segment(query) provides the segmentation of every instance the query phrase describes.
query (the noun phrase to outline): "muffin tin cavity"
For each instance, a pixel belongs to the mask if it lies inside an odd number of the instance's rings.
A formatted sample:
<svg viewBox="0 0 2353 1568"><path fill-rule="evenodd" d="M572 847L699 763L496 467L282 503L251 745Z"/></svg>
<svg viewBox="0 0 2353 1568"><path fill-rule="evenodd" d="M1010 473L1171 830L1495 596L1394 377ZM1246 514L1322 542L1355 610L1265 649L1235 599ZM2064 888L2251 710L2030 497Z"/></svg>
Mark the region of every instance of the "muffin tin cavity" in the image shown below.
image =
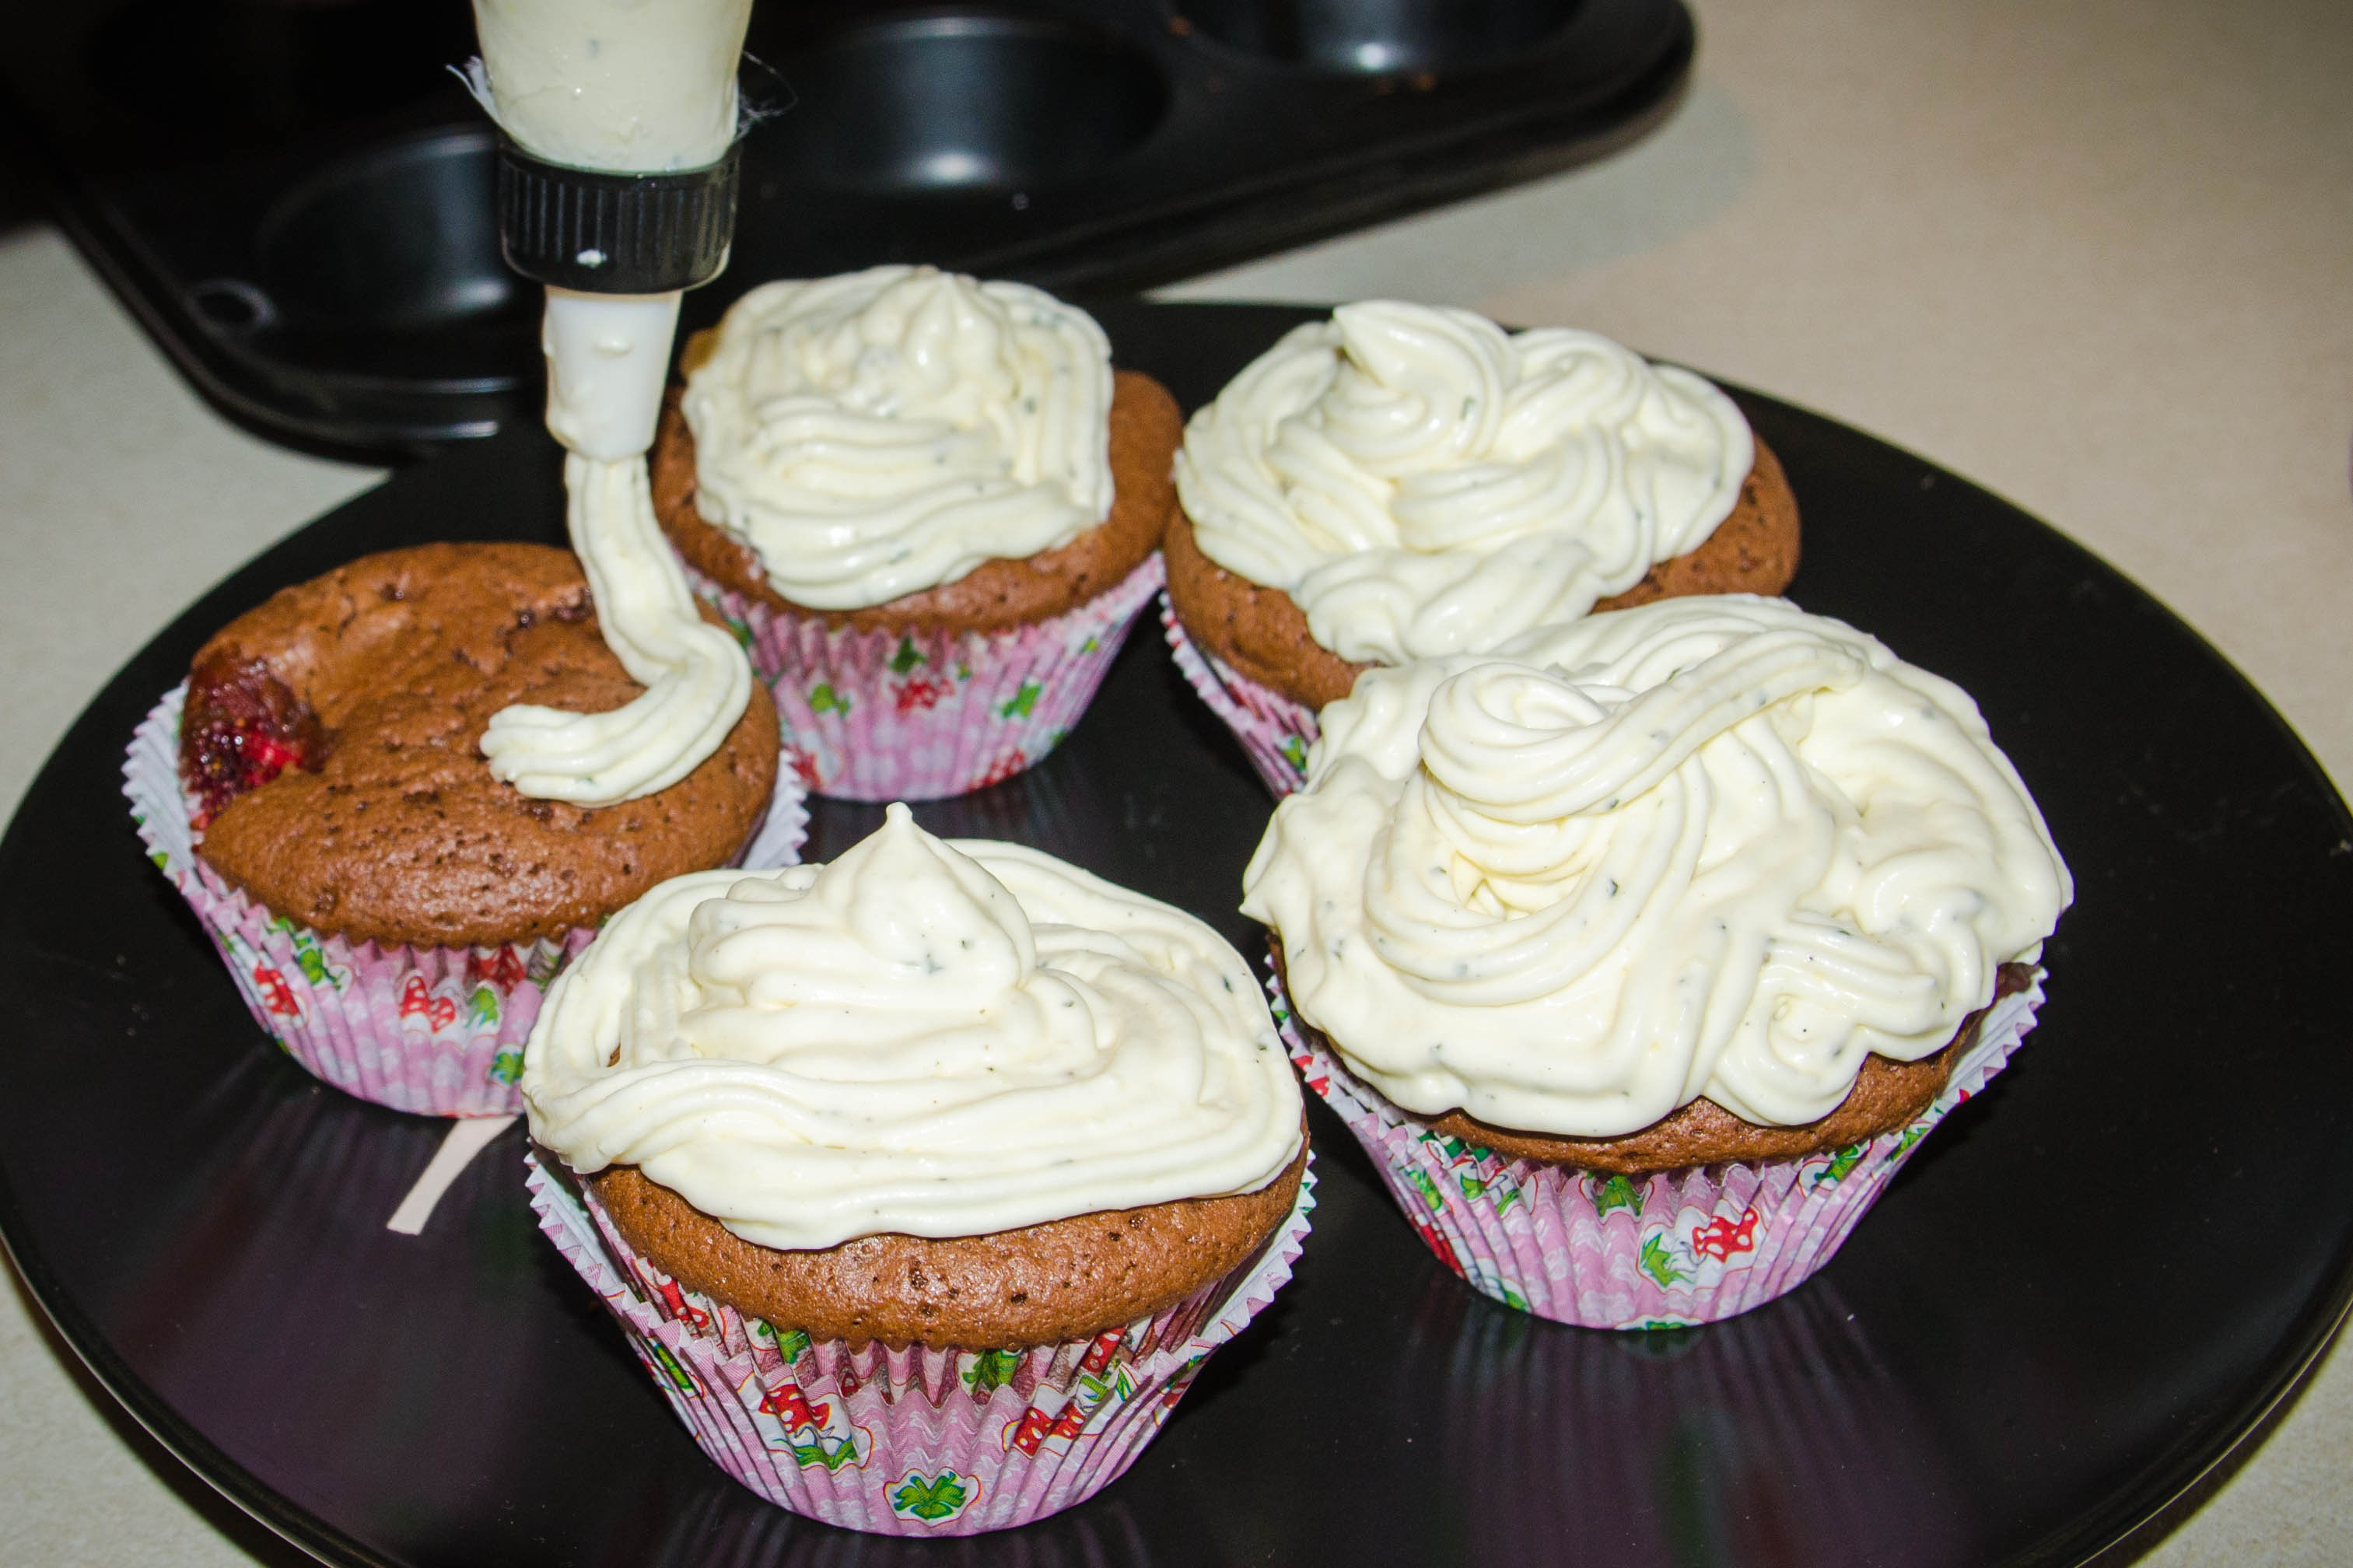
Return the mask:
<svg viewBox="0 0 2353 1568"><path fill-rule="evenodd" d="M259 212L232 267L186 285L177 301L193 331L186 334L231 374L268 378L258 391L284 407L297 388L304 400L337 400L345 424L368 424L385 439L401 438L400 419L425 401L438 405L438 420L417 434L432 436L439 424L491 408L523 384L535 357L539 297L503 264L492 205L492 134L484 128L464 126L402 136L329 163Z"/></svg>
<svg viewBox="0 0 2353 1568"><path fill-rule="evenodd" d="M843 28L817 39L779 65L797 99L766 140L769 169L811 185L905 194L965 187L1012 187L1046 183L1102 168L1146 139L1166 115L1169 93L1166 77L1151 58L1113 33L1048 18L951 13L896 17Z"/></svg>
<svg viewBox="0 0 2353 1568"><path fill-rule="evenodd" d="M751 106L732 263L719 286L689 295L683 324L693 331L754 283L913 260L1090 298L1152 287L1591 160L1634 139L1671 112L1689 71L1695 36L1683 0L765 0L753 9L742 90ZM492 126L448 69L472 51L465 0L108 0L90 7L45 7L42 26L0 56L1 125L21 124L58 192L59 216L185 374L226 412L270 437L373 458L540 419L539 294L508 274L496 240Z"/></svg>
<svg viewBox="0 0 2353 1568"><path fill-rule="evenodd" d="M472 51L471 20L466 0L132 0L111 5L102 1L69 9L87 14L81 65L113 108L134 115L175 116L180 127L167 153L185 156L191 143L250 145L348 123L355 113L397 110L432 86L448 64Z"/></svg>
<svg viewBox="0 0 2353 1568"><path fill-rule="evenodd" d="M487 132L469 131L419 137L338 163L289 195L263 218L256 241L261 276L285 320L402 333L430 331L506 313L526 322L535 318L535 302L503 262L493 209L492 138Z"/></svg>
<svg viewBox="0 0 2353 1568"><path fill-rule="evenodd" d="M1425 72L1484 66L1521 56L1557 34L1578 8L1579 0L1177 0L1176 24L1235 49L1324 70L1375 73Z"/></svg>

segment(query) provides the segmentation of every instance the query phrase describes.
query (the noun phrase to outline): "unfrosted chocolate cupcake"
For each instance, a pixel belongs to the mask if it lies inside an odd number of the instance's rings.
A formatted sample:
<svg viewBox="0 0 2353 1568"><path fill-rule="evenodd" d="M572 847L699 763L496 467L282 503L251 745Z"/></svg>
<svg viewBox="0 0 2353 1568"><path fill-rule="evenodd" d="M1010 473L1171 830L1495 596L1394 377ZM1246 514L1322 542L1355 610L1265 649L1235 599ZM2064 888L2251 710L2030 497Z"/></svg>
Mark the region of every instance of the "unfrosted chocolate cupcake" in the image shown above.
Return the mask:
<svg viewBox="0 0 2353 1568"><path fill-rule="evenodd" d="M2039 953L2073 888L2036 809L1968 696L1847 626L1777 601L1737 595L1668 600L1535 633L1494 652L1370 670L1333 706L1307 785L1282 803L1249 870L1244 907L1274 934L1295 1060L1366 1148L1425 1241L1475 1288L1508 1304L1584 1326L1633 1327L1720 1319L1792 1289L1827 1259L1921 1138L2005 1063L2041 1001Z"/></svg>
<svg viewBox="0 0 2353 1568"><path fill-rule="evenodd" d="M896 265L830 279L754 289L681 356L688 384L664 411L651 468L657 516L704 595L743 631L818 793L880 801L960 794L1034 764L1078 719L1139 609L1159 584L1158 546L1175 501L1169 467L1182 427L1173 398L1147 375L1111 369L1108 341L1087 315L1028 287Z"/></svg>
<svg viewBox="0 0 2353 1568"><path fill-rule="evenodd" d="M475 746L492 713L520 702L595 713L621 706L640 692L599 635L586 582L569 552L528 543L431 544L372 555L278 595L218 632L194 658L180 742L184 779L202 805L205 859L236 889L322 931L385 946L490 946L555 937L596 923L669 877L724 863L742 848L766 813L776 776L776 718L750 708L720 749L677 785L639 799L595 809L529 798L492 776Z"/></svg>
<svg viewBox="0 0 2353 1568"><path fill-rule="evenodd" d="M1306 1152L1297 1087L1248 965L1200 921L1024 847L931 839L895 805L881 831L829 865L744 879L709 873L667 884L616 920L560 984L533 1039L523 1089L545 1168L533 1179L545 1226L663 1371L690 1377L701 1397L688 1415L712 1457L753 1489L793 1510L859 1529L955 1534L1022 1522L1081 1500L1124 1470L1209 1350L1239 1329L1283 1279L1304 1230ZM629 997L636 976L672 975L659 1021ZM612 1030L618 1006L640 1021L625 1039Z"/></svg>
<svg viewBox="0 0 2353 1568"><path fill-rule="evenodd" d="M1491 649L1535 627L1680 595L1780 592L1797 571L1799 533L1797 506L1779 465L1726 396L1698 375L1654 364L1593 333L1554 328L1511 333L1465 311L1379 301L1340 307L1330 321L1299 327L1241 373L1190 422L1176 471L1182 504L1166 540L1170 636L1189 679L1238 734L1278 795L1296 786L1320 706L1343 698L1366 668Z"/></svg>
<svg viewBox="0 0 2353 1568"><path fill-rule="evenodd" d="M477 745L492 713L517 702L595 712L620 707L640 692L604 642L577 561L561 549L509 543L426 545L373 555L279 594L223 628L198 651L174 728L190 856L179 879L217 936L257 1016L303 1064L339 1087L400 1109L468 1115L513 1110L521 1049L546 982L604 919L668 877L729 862L762 826L776 793L779 742L775 713L755 702L712 755L670 788L595 810L526 796L493 777Z"/></svg>

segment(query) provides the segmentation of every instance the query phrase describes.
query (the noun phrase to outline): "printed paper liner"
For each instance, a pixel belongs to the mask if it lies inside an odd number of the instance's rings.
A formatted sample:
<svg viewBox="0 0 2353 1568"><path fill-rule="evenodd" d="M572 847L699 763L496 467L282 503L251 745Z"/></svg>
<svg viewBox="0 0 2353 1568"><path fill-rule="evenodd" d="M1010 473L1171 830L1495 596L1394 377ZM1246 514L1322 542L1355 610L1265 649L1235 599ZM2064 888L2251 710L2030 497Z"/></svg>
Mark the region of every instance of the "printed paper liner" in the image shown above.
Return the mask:
<svg viewBox="0 0 2353 1568"><path fill-rule="evenodd" d="M1176 614L1166 594L1162 593L1160 620L1176 664L1194 690L1239 739L1257 772L1278 800L1298 790L1303 783L1307 751L1321 735L1317 712L1237 673L1221 659L1194 645Z"/></svg>
<svg viewBox="0 0 2353 1568"><path fill-rule="evenodd" d="M1314 1028L1294 1017L1278 979L1268 982L1277 1023L1308 1087L1337 1113L1370 1155L1409 1221L1440 1259L1488 1298L1553 1321L1603 1329L1681 1327L1728 1318L1786 1294L1826 1263L1924 1136L2003 1067L2032 1024L2042 997L2040 969L2025 992L1996 1000L1941 1096L1908 1125L1845 1149L1763 1163L1729 1163L1631 1177L1503 1157L1434 1131L1353 1075Z"/></svg>
<svg viewBox="0 0 2353 1568"><path fill-rule="evenodd" d="M1079 721L1144 605L1164 582L1163 560L1155 552L1117 584L1075 609L1039 624L993 632L930 631L906 634L828 627L824 619L776 611L684 567L697 594L714 606L748 648L754 668L773 689L786 733L810 794L871 801L931 799L964 794L1006 779L1042 761Z"/></svg>
<svg viewBox="0 0 2353 1568"><path fill-rule="evenodd" d="M1308 1230L1314 1174L1306 1173L1292 1213L1250 1261L1174 1307L1091 1340L1017 1352L815 1342L799 1331L782 1332L679 1285L625 1243L596 1201L554 1160L528 1152L527 1186L542 1228L612 1311L654 1380L704 1452L744 1486L793 1512L853 1530L899 1535L965 1535L1032 1522L1081 1502L1121 1475L1165 1421L1210 1352L1238 1333L1288 1279Z"/></svg>
<svg viewBox="0 0 2353 1568"><path fill-rule="evenodd" d="M309 1072L354 1096L400 1110L443 1116L485 1116L519 1112L522 1051L549 983L595 934L578 927L562 938L480 948L383 947L317 931L271 910L234 889L199 857L176 762L185 683L167 693L136 730L123 766L124 792L149 858L181 892L212 937L256 1022ZM807 816L794 770L781 763L776 795L740 862L754 868L794 863L806 832Z"/></svg>

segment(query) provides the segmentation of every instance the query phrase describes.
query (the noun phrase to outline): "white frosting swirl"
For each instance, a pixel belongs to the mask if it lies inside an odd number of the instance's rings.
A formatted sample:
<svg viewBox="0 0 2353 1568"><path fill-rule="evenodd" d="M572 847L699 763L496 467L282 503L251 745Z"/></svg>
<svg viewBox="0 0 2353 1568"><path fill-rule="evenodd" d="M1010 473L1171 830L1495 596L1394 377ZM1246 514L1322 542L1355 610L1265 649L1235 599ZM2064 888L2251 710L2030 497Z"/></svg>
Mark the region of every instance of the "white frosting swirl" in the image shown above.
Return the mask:
<svg viewBox="0 0 2353 1568"><path fill-rule="evenodd" d="M1108 515L1113 497L1106 427L1112 391L1109 343L1091 317L1031 287L893 264L823 280L775 282L749 292L727 312L715 351L690 377L683 408L695 438L699 510L756 551L772 587L795 603L824 611L863 608L956 580L990 558L1022 558L1064 544Z"/></svg>
<svg viewBox="0 0 2353 1568"><path fill-rule="evenodd" d="M603 462L575 454L565 460L570 535L590 585L604 638L632 679L648 689L621 709L583 715L534 704L513 704L493 715L479 743L492 773L524 795L596 808L658 792L682 779L720 747L745 710L753 689L747 656L728 630L704 622L653 515L645 459Z"/></svg>
<svg viewBox="0 0 2353 1568"><path fill-rule="evenodd" d="M1499 1127L1579 1136L1613 1136L1640 1130L1701 1095L1757 1124L1799 1125L1829 1113L1846 1095L1867 1051L1906 1061L1934 1053L1992 995L2000 963L2035 955L2072 896L2072 882L2034 805L1968 695L1848 626L1776 600L1735 595L1668 600L1534 633L1498 651L1366 672L1349 699L1325 709L1304 789L1282 804L1247 872L1245 911L1280 932L1293 1002L1368 1080L1402 1107L1430 1115L1459 1108Z"/></svg>
<svg viewBox="0 0 2353 1568"><path fill-rule="evenodd" d="M1640 581L1653 564L1695 549L1734 509L1754 458L1753 437L1736 405L1706 380L1673 366L1653 365L1600 335L1562 328L1509 333L1470 311L1377 300L1338 308L1330 321L1298 327L1247 368L1189 422L1175 474L1202 552L1251 582L1285 591L1303 609L1316 641L1345 659L1382 663L1487 649L1537 626L1570 621Z"/></svg>
<svg viewBox="0 0 2353 1568"><path fill-rule="evenodd" d="M881 830L827 866L691 875L665 883L612 920L553 988L530 1038L522 1086L533 1135L582 1172L630 1163L753 1243L817 1249L868 1234L981 1235L1083 1214L1259 1189L1287 1167L1301 1140L1299 1091L1250 969L1218 934L1194 918L1021 846L932 838L896 804Z"/></svg>

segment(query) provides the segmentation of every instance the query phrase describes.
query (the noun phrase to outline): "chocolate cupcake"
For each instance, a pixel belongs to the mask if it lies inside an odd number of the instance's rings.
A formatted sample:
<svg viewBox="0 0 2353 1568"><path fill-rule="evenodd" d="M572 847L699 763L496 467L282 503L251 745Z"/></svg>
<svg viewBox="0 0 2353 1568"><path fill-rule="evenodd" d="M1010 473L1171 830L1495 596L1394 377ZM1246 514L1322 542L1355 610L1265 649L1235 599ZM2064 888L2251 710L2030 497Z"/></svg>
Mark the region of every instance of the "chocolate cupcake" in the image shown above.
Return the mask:
<svg viewBox="0 0 2353 1568"><path fill-rule="evenodd" d="M1671 596L1739 592L1778 594L1792 580L1799 556L1798 509L1779 466L1725 394L1689 371L1652 364L1593 332L1543 328L1512 334L1466 311L1379 301L1340 307L1330 321L1297 328L1239 375L1189 423L1176 469L1182 505L1167 536L1167 636L1189 680L1239 736L1278 795L1298 786L1321 707L1344 697L1365 668L1486 650L1535 627Z"/></svg>
<svg viewBox="0 0 2353 1568"><path fill-rule="evenodd" d="M817 793L868 800L938 797L992 784L1040 760L1076 721L1161 574L1157 548L1175 499L1169 467L1182 426L1173 398L1147 376L1111 369L1108 342L1090 317L1031 288L891 265L826 280L774 283L751 291L683 356L688 384L665 410L652 462L655 510L701 592L745 637Z"/></svg>
<svg viewBox="0 0 2353 1568"><path fill-rule="evenodd" d="M1967 695L1843 625L1775 601L1739 595L1665 601L1532 634L1495 652L1372 670L1324 713L1325 733L1305 788L1282 803L1247 875L1244 909L1274 934L1294 1058L1370 1152L1408 1215L1443 1260L1495 1300L1564 1321L1614 1328L1700 1321L1736 1313L1793 1288L1824 1262L1923 1136L2007 1061L2041 1003L2039 953L2073 888L2037 811Z"/></svg>
<svg viewBox="0 0 2353 1568"><path fill-rule="evenodd" d="M493 777L477 745L491 714L521 701L597 713L624 705L640 691L604 642L579 563L565 551L520 544L430 544L370 556L278 595L222 629L197 652L186 688L164 700L134 742L127 784L149 847L210 928L258 1020L303 1065L339 1088L396 1109L455 1115L517 1110L521 1050L546 984L605 918L670 876L726 863L744 853L774 811L774 837L787 853L802 821L795 786L779 787L777 721L765 704L753 703L716 752L670 788L595 810L527 796Z"/></svg>
<svg viewBox="0 0 2353 1568"><path fill-rule="evenodd" d="M604 1299L705 1450L740 1481L797 1512L870 1531L958 1534L1022 1523L1082 1500L1123 1472L1212 1350L1239 1330L1288 1276L1310 1205L1299 1092L1263 1001L1239 954L1193 918L1016 845L932 839L895 804L880 831L828 865L747 877L711 872L667 883L614 921L558 984L533 1036L522 1084L537 1149L531 1183L544 1228Z"/></svg>

